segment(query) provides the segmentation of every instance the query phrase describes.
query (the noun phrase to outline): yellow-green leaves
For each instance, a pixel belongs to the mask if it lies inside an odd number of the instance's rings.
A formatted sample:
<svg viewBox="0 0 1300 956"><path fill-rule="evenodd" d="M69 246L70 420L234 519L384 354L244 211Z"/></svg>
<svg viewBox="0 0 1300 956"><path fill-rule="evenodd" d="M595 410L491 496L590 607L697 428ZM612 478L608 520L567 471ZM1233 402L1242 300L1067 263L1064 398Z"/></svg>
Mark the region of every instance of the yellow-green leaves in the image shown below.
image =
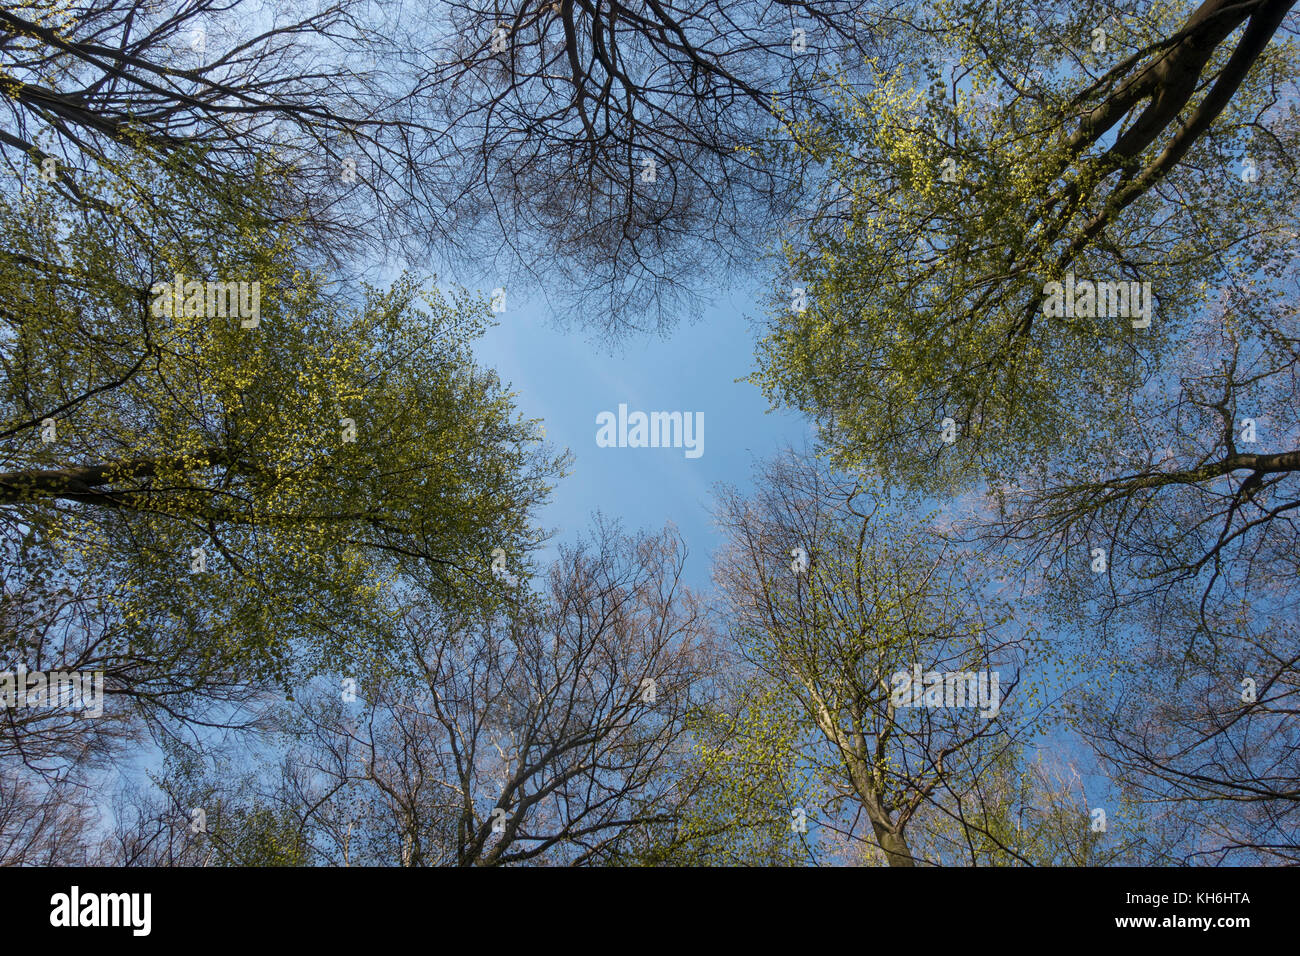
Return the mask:
<svg viewBox="0 0 1300 956"><path fill-rule="evenodd" d="M865 89L840 86L835 114L819 128L797 130L799 147L826 168L810 226L786 244L777 289L806 288L808 308L793 313L775 296L753 379L773 402L795 406L821 421L823 438L839 464L863 467L914 488L945 491L1016 471L1081 433L1110 427L1118 401L1157 377L1164 356L1219 282L1238 279L1261 261L1251 222L1272 221L1292 203L1277 176L1271 192L1236 175L1244 142L1284 163L1278 145L1295 139L1294 120L1273 116L1270 149L1256 139L1249 110L1295 59L1290 43L1270 44L1227 111L1167 170L1160 159L1202 97L1198 96L1151 143L1133 155L1117 152L1125 124L1101 112L1118 86L1150 65L1147 53L1106 81L1097 77L1179 27L1178 12L1162 8L1143 18L1106 17L1106 63L1088 45L1101 8L1055 9L1026 35L1022 4L999 10L996 20L974 3L936 6L928 60L876 72ZM1149 283L1151 315L1135 322L1117 305L1054 316L1045 306L1049 285L1069 275L1083 284ZM954 419L961 437L951 444L939 436L943 419ZM1218 70L1232 50L1229 42L1205 69Z"/></svg>

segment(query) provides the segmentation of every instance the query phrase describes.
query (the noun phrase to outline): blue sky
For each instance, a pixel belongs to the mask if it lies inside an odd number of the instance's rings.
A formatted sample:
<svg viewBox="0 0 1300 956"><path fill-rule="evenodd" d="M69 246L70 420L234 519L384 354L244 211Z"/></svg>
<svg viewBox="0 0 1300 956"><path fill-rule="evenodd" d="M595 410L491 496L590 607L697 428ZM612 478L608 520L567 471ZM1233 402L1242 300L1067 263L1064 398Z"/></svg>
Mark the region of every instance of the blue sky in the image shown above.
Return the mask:
<svg viewBox="0 0 1300 956"><path fill-rule="evenodd" d="M719 542L710 515L713 484L727 481L748 488L754 462L771 456L787 443L800 447L813 435L806 419L783 411L767 412L767 403L756 386L735 381L752 371L755 330L747 318L761 315L757 287L721 298L666 338L646 337L629 342L616 353L584 332L558 330L540 302L525 302L510 291L505 312L494 316L500 323L475 344L476 359L494 369L515 392L521 414L544 419L548 440L575 453L572 473L556 487L551 504L539 516L544 527L556 530L555 542L571 540L586 531L595 510L620 519L626 531L657 530L670 520L676 524L691 551L684 577L690 586L701 587L708 583L710 555ZM602 410L617 413L619 403L627 403L628 410L702 412L704 417L704 450L700 458L688 459L681 448L598 448L596 417Z"/></svg>

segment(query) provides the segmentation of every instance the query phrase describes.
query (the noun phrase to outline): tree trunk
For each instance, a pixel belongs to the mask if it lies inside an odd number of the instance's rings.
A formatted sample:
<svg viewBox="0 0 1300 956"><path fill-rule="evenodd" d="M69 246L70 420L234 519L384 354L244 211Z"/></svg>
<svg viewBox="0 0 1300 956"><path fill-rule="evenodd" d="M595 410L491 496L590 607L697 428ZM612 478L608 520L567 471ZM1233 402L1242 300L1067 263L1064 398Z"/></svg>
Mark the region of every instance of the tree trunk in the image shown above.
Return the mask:
<svg viewBox="0 0 1300 956"><path fill-rule="evenodd" d="M900 832L884 828L873 821L873 829L881 847L885 852L889 866L911 867L915 865L914 861L904 835Z"/></svg>

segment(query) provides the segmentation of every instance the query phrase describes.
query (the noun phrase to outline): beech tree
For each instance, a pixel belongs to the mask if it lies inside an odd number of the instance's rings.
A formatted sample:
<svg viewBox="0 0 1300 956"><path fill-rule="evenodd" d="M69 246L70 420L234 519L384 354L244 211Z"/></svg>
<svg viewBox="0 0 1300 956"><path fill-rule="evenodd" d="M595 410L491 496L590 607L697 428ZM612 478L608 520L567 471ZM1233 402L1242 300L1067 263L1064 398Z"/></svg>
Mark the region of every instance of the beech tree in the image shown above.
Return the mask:
<svg viewBox="0 0 1300 956"><path fill-rule="evenodd" d="M800 132L799 143L829 169L810 228L792 236L754 379L773 400L817 416L838 462L862 466L913 487L938 489L1019 475L1091 428L1106 428L1119 405L1164 373L1167 354L1179 344L1219 286L1247 286L1266 267L1294 256L1295 48L1283 20L1290 3L1208 0L1192 10L1093 3L942 4L902 30L920 52L911 63L877 71L867 90L843 89L837 119ZM1151 315L1124 315L1111 288L1060 313L1050 283L1072 283L1139 282Z"/></svg>
<svg viewBox="0 0 1300 956"><path fill-rule="evenodd" d="M758 493L751 501L724 490L718 516L728 541L715 567L729 628L761 684L773 694L759 727L783 730L789 760L810 768L826 796L822 806L792 807L809 820L819 816L851 843L877 845L890 865L909 866L921 862L908 840L909 826L927 804L941 805L972 791L983 769L1017 738L1040 705L1031 703L1016 717L1014 700L1033 633L1021 630L996 595L991 571L966 558L931 527L897 512L870 486L788 455L772 463L760 476ZM984 677L984 691L964 688L959 702L947 675ZM753 733L751 747L766 734Z"/></svg>
<svg viewBox="0 0 1300 956"><path fill-rule="evenodd" d="M1014 4L991 11L944 5L913 34L932 62L881 72L869 92L845 91L838 120L804 136L831 167L813 228L789 245L785 281L803 292L804 312L782 292L755 378L773 396L818 416L826 446L836 460L921 491L970 494L976 511L964 532L1004 560L1022 560L1027 589L1099 679L1080 684L1073 721L1121 787L1184 833L1179 851L1185 860L1282 853L1294 801L1294 743L1283 727L1292 705L1296 457L1294 370L1296 70L1291 3L1207 3L1185 8L1103 4ZM1268 691L1247 702L1244 680Z"/></svg>
<svg viewBox="0 0 1300 956"><path fill-rule="evenodd" d="M415 98L447 131L427 150L429 175L446 180L442 193L457 196L456 219L469 225L460 241L489 254L533 288L541 288L564 314L604 335L666 331L678 317L677 306L691 303L724 276L749 271L774 232L798 213L805 156L761 149L788 123L823 111L826 77L860 78L864 56L896 58L888 32L892 6L852 0L820 0L795 4L756 0L626 3L615 0L521 0L508 4L454 0L432 8L439 22L423 30L436 37L428 54L413 54L421 80Z"/></svg>
<svg viewBox="0 0 1300 956"><path fill-rule="evenodd" d="M708 699L713 661L712 639L697 599L680 583L685 551L675 534L624 536L609 523L599 523L591 542L566 549L546 575L543 589L489 614L448 613L428 604L409 607L393 657L339 687L317 682L280 719L287 746L250 765L191 750L161 783L159 794L132 798L142 812L124 814L129 821L155 821L142 832L176 832L178 861L192 861L267 841L331 865L480 866L519 864L593 865L637 859L650 843L650 829L674 822L693 796L688 716ZM176 827L192 807L206 807L211 836L197 839ZM138 822L118 844L140 843ZM157 852L138 856L138 862L160 862Z"/></svg>
<svg viewBox="0 0 1300 956"><path fill-rule="evenodd" d="M363 252L437 263L441 271L473 266L546 293L565 317L610 333L664 330L717 279L699 264L713 261L731 272L752 267L756 252L799 202L799 156L774 163L756 151L786 120L819 111L826 74L859 75L864 54L894 57L886 35L892 8L859 0L823 0L795 5L749 0L627 5L607 0L524 0L506 5L448 0L423 8L396 0L335 0L321 4L202 0L170 7L137 0L29 0L0 14L0 70L7 96L0 151L10 169L48 169L68 196L80 196L77 173L98 171L141 143L157 151L203 148L196 176L217 178L271 162L286 175L278 196L286 216L305 214L315 254L337 271L352 271Z"/></svg>
<svg viewBox="0 0 1300 956"><path fill-rule="evenodd" d="M422 292L407 278L352 305L296 257L293 229L257 215L257 196L272 191L274 178L227 185L224 197L173 167L158 172L157 194L170 188L168 218L188 207L189 232L168 234L161 219L143 248L127 227L87 217L74 228L58 225L75 214L38 180L3 205L0 334L0 524L6 563L2 668L61 669L79 662L105 668L109 695L128 695L156 711L178 713L182 689L291 686L318 670L382 653L402 593L436 595L450 606L501 599L502 588L489 572L494 547L507 550L521 569L539 537L528 519L562 469L565 456L545 450L536 423L518 417L496 375L474 366L467 343L487 326L487 305L462 293ZM213 281L234 287L242 309L213 308Z"/></svg>
<svg viewBox="0 0 1300 956"><path fill-rule="evenodd" d="M375 233L330 198L347 187L332 170L314 185L303 178L306 136L329 141L348 110L339 84L361 90L365 79L315 71L310 57L356 32L347 4L258 27L228 17L229 5L201 1L171 13L144 3L36 3L0 11L0 81L7 95L0 145L9 175L0 186L0 505L5 589L0 598L0 670L103 670L108 717L86 722L60 708L6 708L0 751L21 760L28 775L79 770L81 785L147 721L157 734L184 723L248 724L246 707L292 690L313 674L382 657L401 603L419 593L454 607L500 600L503 590L489 571L493 548L506 549L522 574L538 537L528 518L563 468L564 456L543 449L537 423L519 418L496 375L473 364L468 343L487 326L487 305L463 292L424 292L407 276L386 290L342 283L322 270Z"/></svg>

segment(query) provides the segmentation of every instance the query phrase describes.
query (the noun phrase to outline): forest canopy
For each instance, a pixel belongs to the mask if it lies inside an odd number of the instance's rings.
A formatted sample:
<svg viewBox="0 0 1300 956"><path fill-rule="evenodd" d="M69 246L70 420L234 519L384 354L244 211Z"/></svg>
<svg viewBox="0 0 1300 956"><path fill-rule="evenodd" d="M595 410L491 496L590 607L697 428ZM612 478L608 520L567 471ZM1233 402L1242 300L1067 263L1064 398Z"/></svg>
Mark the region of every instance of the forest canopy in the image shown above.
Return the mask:
<svg viewBox="0 0 1300 956"><path fill-rule="evenodd" d="M0 11L0 864L166 866L1283 865L1300 862L1300 636L1297 632L1300 310L1296 309L1300 51L1292 2L750 0L327 2L22 0ZM581 370L555 366L517 391L479 351L495 333L526 354L540 341L499 316L527 288L552 328L597 350L673 338L694 320L719 323L717 371L738 343L747 366L706 411L669 412L700 430L671 467L697 470L655 528L629 528L594 492L587 527L548 528L553 500L596 453L625 460L645 449L593 435L591 449L552 447L537 408L571 416ZM789 447L773 424L746 433L742 393L812 429L808 447ZM60 675L102 676L94 719L60 696ZM722 323L740 289L758 302L744 341ZM702 546L675 522L702 507L714 524ZM695 365L654 384L679 405Z"/></svg>

